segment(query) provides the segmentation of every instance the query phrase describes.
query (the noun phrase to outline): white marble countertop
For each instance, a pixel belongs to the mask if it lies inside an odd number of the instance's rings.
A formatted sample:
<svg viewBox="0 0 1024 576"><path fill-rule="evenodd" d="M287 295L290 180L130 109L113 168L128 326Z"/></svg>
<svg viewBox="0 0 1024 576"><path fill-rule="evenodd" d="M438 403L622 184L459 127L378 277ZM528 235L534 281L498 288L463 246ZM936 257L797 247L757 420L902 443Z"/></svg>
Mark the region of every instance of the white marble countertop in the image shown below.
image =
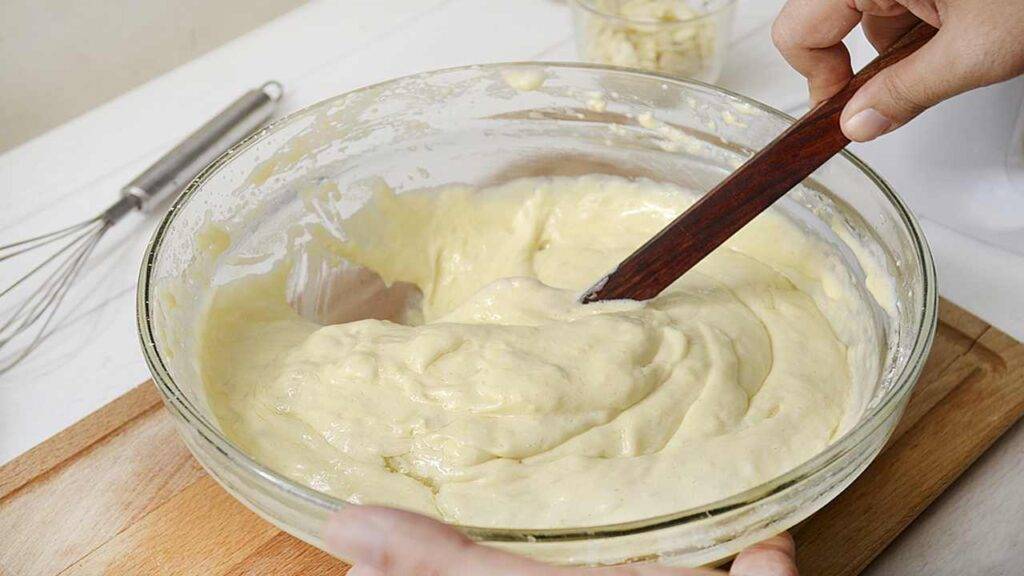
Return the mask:
<svg viewBox="0 0 1024 576"><path fill-rule="evenodd" d="M233 98L273 77L286 86L283 114L327 97L381 80L425 70L472 63L525 60L575 60L571 23L565 2L546 0L352 0L310 3L0 156L0 244L85 218L115 200L119 187ZM60 312L59 327L31 357L0 379L0 463L8 461L149 377L135 335L134 292L141 254L157 219L133 214L107 235ZM1018 425L918 520L869 570L869 574L1019 574L1024 547L1024 427ZM942 294L1017 338L1024 339L1024 257L982 243L939 223L922 219L936 258ZM720 84L788 111L800 112L805 96L803 80L788 68L770 45L768 27L782 0L741 0L730 59Z"/></svg>

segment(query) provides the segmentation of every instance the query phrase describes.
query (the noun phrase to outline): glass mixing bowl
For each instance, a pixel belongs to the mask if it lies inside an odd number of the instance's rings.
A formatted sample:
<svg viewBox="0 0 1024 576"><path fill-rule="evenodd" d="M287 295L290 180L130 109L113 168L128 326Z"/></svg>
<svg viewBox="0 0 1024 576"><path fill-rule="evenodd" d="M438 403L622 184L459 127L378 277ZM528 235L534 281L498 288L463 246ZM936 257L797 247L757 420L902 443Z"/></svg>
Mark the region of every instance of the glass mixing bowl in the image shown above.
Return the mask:
<svg viewBox="0 0 1024 576"><path fill-rule="evenodd" d="M188 186L156 231L143 261L138 296L138 321L144 353L158 387L185 443L210 474L241 502L286 531L321 548L321 527L330 512L348 504L288 479L252 459L221 432L208 407L195 362L196 329L211 287L237 274L265 267L268 260L282 255L292 223L313 217L300 191L329 180L339 185L335 209L347 215L369 199L360 183L377 176L399 192L457 182L485 186L517 177L603 172L675 183L698 190L707 190L786 127L793 119L752 100L700 83L624 69L572 64L517 63L466 67L419 74L371 86L321 102L281 120L256 133L212 164ZM775 206L834 247L868 297L871 286L892 283L890 296L873 303L885 343L880 349L881 374L860 421L822 453L784 475L727 499L630 523L562 529L522 530L458 526L478 541L549 562L588 565L651 561L674 565L712 564L811 515L852 482L876 456L898 421L934 336L937 301L933 263L917 222L887 184L854 156L843 152L782 199Z"/></svg>

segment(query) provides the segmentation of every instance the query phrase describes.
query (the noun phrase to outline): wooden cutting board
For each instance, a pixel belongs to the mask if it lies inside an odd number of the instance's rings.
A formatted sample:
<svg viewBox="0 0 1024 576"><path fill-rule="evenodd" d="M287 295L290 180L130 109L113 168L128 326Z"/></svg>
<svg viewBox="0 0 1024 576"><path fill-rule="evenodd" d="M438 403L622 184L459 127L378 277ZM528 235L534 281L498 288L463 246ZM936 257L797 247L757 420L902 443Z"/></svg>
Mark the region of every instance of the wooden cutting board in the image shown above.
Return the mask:
<svg viewBox="0 0 1024 576"><path fill-rule="evenodd" d="M206 474L181 443L152 383L146 382L0 469L0 576L181 574L211 576L265 575L342 575L348 569L340 562L278 530L240 505ZM906 412L888 447L862 476L838 498L795 530L802 576L845 576L857 574L1024 412L1024 346L961 309L943 301L934 348Z"/></svg>

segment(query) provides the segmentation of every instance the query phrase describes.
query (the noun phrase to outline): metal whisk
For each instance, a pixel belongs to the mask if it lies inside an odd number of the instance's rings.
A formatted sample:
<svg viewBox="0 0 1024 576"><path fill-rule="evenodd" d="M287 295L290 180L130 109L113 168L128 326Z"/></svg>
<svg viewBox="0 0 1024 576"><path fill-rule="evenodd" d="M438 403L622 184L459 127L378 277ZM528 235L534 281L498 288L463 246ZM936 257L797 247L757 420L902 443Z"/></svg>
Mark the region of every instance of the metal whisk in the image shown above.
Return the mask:
<svg viewBox="0 0 1024 576"><path fill-rule="evenodd" d="M122 189L120 199L100 214L82 222L38 236L0 246L0 263L47 247L54 251L0 292L0 374L7 372L35 349L49 333L58 308L104 234L132 210L150 211L181 189L212 161L272 117L275 105L284 93L280 83L272 81L246 93L201 127Z"/></svg>

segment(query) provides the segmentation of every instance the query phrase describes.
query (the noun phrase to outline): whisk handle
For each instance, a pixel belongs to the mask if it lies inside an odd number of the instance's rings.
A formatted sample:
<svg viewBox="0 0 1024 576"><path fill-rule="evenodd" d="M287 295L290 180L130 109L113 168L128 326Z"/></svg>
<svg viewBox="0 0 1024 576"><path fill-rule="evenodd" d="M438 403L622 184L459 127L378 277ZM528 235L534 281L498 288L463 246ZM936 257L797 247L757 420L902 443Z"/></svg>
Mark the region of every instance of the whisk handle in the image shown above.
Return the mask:
<svg viewBox="0 0 1024 576"><path fill-rule="evenodd" d="M271 81L246 93L197 130L124 187L121 191L125 201L129 202L136 208L146 210L157 205L179 191L210 163L269 119L277 102L283 94L283 87L277 82Z"/></svg>

